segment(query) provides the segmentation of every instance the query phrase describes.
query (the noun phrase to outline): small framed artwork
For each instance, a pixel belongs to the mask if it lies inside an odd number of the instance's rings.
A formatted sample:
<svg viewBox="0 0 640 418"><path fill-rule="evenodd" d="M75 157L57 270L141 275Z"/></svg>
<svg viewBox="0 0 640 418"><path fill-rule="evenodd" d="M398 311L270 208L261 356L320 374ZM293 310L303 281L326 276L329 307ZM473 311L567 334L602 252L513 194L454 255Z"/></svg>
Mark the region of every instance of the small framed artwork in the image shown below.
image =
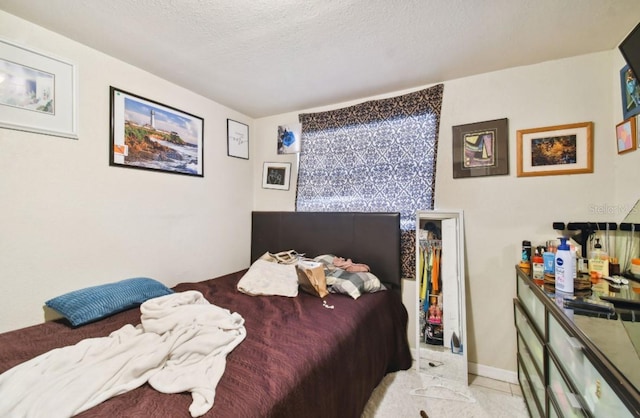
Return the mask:
<svg viewBox="0 0 640 418"><path fill-rule="evenodd" d="M622 100L623 119L628 119L635 115L640 114L640 83L633 72L627 64L620 71L621 96Z"/></svg>
<svg viewBox="0 0 640 418"><path fill-rule="evenodd" d="M37 52L4 40L0 40L0 128L4 128L68 138L77 139L77 122L76 109L77 105L76 76L75 65L43 53Z"/></svg>
<svg viewBox="0 0 640 418"><path fill-rule="evenodd" d="M453 126L453 178L465 178L483 176L505 175L509 173L508 158L508 119L500 119L455 126Z"/></svg>
<svg viewBox="0 0 640 418"><path fill-rule="evenodd" d="M634 118L636 118L636 143L638 148L640 148L640 115L638 115Z"/></svg>
<svg viewBox="0 0 640 418"><path fill-rule="evenodd" d="M263 169L263 182L262 187L266 189L289 190L291 163L287 163L265 162Z"/></svg>
<svg viewBox="0 0 640 418"><path fill-rule="evenodd" d="M204 122L202 118L110 86L111 106L110 166L116 166L203 177L203 136Z"/></svg>
<svg viewBox="0 0 640 418"><path fill-rule="evenodd" d="M589 122L562 125L521 130L517 131L517 177L589 173L593 173L593 123Z"/></svg>
<svg viewBox="0 0 640 418"><path fill-rule="evenodd" d="M636 117L632 117L616 125L616 134L617 150L618 154L626 153L631 151L635 151L637 144L637 124Z"/></svg>
<svg viewBox="0 0 640 418"><path fill-rule="evenodd" d="M248 125L229 119L227 119L227 128L228 156L249 160L249 129Z"/></svg>
<svg viewBox="0 0 640 418"><path fill-rule="evenodd" d="M293 124L289 125L282 125L278 126L277 154L292 154L299 153L300 151L301 124Z"/></svg>

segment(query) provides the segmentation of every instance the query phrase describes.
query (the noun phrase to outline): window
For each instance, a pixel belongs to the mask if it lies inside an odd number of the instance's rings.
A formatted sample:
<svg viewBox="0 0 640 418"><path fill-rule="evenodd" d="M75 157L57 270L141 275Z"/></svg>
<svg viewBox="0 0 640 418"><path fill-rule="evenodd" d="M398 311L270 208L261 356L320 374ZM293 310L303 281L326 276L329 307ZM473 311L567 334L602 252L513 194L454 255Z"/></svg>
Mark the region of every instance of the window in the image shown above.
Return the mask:
<svg viewBox="0 0 640 418"><path fill-rule="evenodd" d="M403 277L415 277L415 211L433 208L438 131L443 88L441 84L430 88L398 97L367 102L341 109L298 116L302 125L301 148L297 186L296 211L323 211L400 212L403 237Z"/></svg>

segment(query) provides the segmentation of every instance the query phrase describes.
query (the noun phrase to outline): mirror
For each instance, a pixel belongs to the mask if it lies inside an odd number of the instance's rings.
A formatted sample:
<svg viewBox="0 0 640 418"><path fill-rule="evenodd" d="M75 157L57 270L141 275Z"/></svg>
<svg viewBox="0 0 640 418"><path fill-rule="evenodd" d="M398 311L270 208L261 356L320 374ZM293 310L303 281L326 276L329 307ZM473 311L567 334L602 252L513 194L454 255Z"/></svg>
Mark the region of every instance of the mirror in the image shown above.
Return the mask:
<svg viewBox="0 0 640 418"><path fill-rule="evenodd" d="M628 273L631 267L631 259L638 257L640 245L640 229L634 226L640 223L640 200L638 200L622 221L621 224L629 223L633 226L631 230L625 231L618 230L615 236L615 251L613 255L619 259L620 269L623 274Z"/></svg>
<svg viewBox="0 0 640 418"><path fill-rule="evenodd" d="M640 200L638 200L635 204L634 206L628 213L622 222L623 223L634 223L639 224L640 222Z"/></svg>
<svg viewBox="0 0 640 418"><path fill-rule="evenodd" d="M416 367L419 372L433 374L468 384L465 277L464 248L464 227L462 211L433 211L418 211L416 215L416 285L417 289L416 338ZM434 281L434 276L440 277Z"/></svg>

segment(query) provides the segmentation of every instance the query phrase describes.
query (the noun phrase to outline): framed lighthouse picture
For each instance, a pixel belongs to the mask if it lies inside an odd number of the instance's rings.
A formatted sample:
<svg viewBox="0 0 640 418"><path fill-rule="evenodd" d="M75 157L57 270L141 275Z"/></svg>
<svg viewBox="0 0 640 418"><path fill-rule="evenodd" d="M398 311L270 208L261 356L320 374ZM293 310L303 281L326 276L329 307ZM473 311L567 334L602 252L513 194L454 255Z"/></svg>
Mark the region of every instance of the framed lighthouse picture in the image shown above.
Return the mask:
<svg viewBox="0 0 640 418"><path fill-rule="evenodd" d="M204 120L197 116L116 88L112 86L110 90L110 111L111 115L110 138L110 166L116 166L203 177L203 140Z"/></svg>

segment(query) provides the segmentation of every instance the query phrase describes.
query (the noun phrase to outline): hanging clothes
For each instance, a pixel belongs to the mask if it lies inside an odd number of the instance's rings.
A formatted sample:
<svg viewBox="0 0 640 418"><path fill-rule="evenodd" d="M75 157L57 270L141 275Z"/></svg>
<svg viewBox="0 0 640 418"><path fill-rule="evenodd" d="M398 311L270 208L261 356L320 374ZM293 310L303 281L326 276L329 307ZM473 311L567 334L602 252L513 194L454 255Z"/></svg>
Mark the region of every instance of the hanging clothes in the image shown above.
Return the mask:
<svg viewBox="0 0 640 418"><path fill-rule="evenodd" d="M421 284L420 289L421 290L420 295L420 299L422 300L426 298L427 290L427 278L426 265L427 261L425 258L425 252L422 248L419 252L419 279Z"/></svg>
<svg viewBox="0 0 640 418"><path fill-rule="evenodd" d="M435 248L434 246L433 251L433 269L431 274L432 292L433 294L437 294L439 291L439 287L440 253L440 248Z"/></svg>
<svg viewBox="0 0 640 418"><path fill-rule="evenodd" d="M419 255L419 263L420 297L422 312L428 311L430 305L437 303L437 296L441 290L439 281L440 271L440 265L441 243L439 239L425 239L420 241Z"/></svg>

